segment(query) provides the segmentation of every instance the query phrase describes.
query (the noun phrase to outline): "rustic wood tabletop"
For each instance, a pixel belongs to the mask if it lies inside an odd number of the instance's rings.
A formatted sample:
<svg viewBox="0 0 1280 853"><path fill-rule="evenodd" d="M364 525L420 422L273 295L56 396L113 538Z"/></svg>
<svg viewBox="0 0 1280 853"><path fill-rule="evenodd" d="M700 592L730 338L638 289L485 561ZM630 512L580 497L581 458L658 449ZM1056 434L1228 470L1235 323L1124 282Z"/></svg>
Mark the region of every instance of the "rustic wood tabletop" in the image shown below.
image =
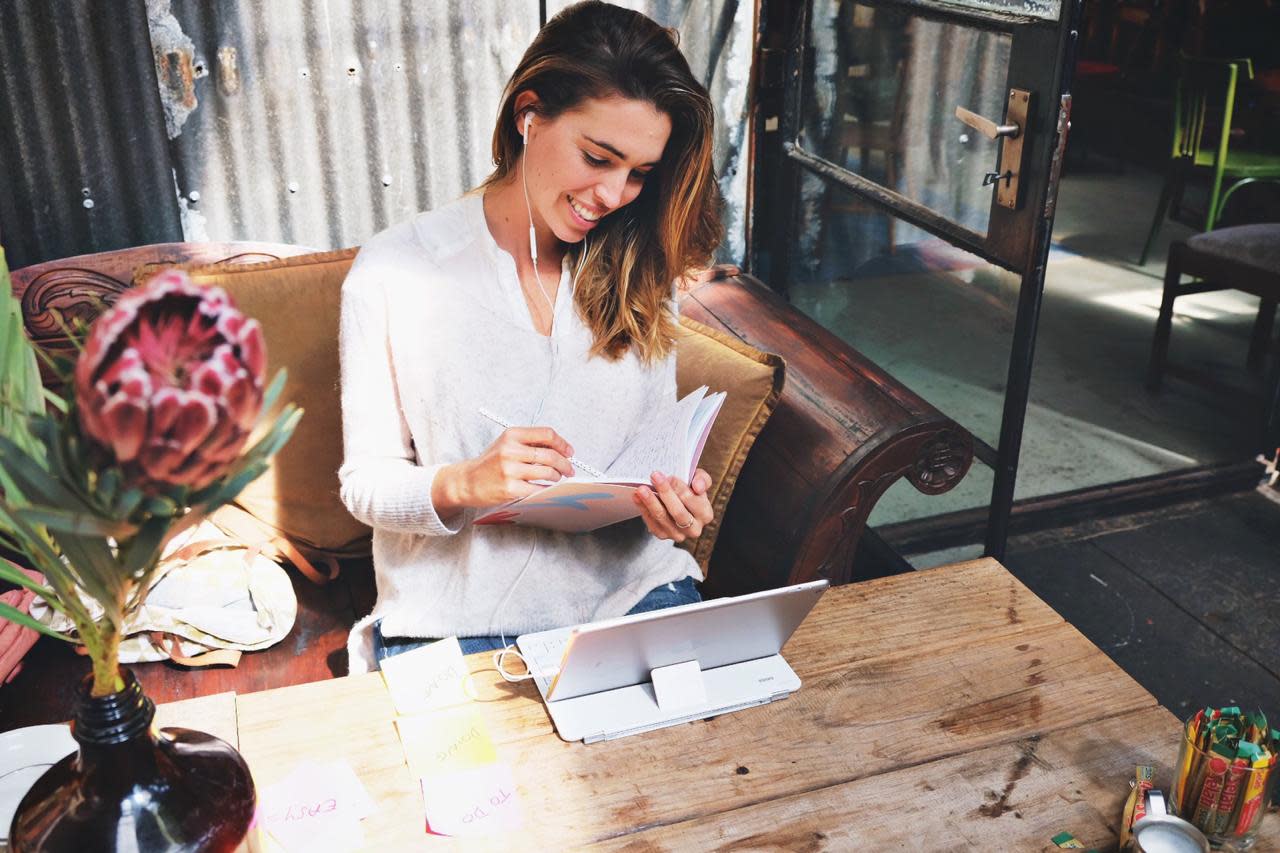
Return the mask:
<svg viewBox="0 0 1280 853"><path fill-rule="evenodd" d="M523 806L523 827L486 843L515 849L562 849L589 846L616 849L768 849L1057 850L1051 837L1069 831L1088 848L1115 850L1122 807L1136 764L1154 764L1157 785L1168 788L1181 725L1171 713L995 561L986 559L831 589L783 651L804 684L797 694L771 705L590 746L557 738L534 685L505 683L487 655L470 656L478 713L493 739L498 760L510 766ZM347 760L379 806L363 823L368 849L421 849L449 843L425 834L423 796L408 768L394 723L395 711L379 673L234 696L238 742L260 785L270 785L305 760ZM1280 849L1280 818L1270 815L1258 849Z"/></svg>

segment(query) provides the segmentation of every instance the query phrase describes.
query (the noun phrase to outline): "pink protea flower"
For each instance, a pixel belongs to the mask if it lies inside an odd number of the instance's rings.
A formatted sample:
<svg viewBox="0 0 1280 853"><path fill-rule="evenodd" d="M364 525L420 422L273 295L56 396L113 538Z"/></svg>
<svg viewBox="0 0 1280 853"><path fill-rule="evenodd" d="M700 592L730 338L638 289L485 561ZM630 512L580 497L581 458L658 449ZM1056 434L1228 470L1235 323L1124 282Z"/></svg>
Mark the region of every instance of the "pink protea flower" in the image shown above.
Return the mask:
<svg viewBox="0 0 1280 853"><path fill-rule="evenodd" d="M261 409L266 361L265 347L259 324L238 311L222 289L196 286L184 272L169 269L139 288L126 293L94 322L75 370L75 392L82 431L113 454L117 462L143 486L185 485L197 490L217 479L240 453Z"/></svg>

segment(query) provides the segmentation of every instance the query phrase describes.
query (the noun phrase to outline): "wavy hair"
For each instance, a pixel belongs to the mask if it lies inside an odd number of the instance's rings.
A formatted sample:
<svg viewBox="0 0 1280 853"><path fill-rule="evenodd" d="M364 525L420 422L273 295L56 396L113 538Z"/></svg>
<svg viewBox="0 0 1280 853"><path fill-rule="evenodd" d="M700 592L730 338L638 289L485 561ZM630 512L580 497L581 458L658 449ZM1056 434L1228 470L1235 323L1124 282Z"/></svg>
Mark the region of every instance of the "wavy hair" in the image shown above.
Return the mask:
<svg viewBox="0 0 1280 853"><path fill-rule="evenodd" d="M713 108L705 88L695 79L678 47L678 35L639 13L595 0L587 0L564 9L542 28L521 59L505 89L491 145L495 169L481 187L497 186L512 178L523 147L514 104L521 92L532 91L538 98L537 115L550 120L586 100L616 96L648 102L671 119L672 130L662 156L634 201L602 218L587 241L569 249L573 263L582 265L574 298L578 311L595 338L591 353L615 360L632 351L649 364L668 356L674 344L675 321L667 306L676 280L708 264L721 239L720 198L712 163Z"/></svg>

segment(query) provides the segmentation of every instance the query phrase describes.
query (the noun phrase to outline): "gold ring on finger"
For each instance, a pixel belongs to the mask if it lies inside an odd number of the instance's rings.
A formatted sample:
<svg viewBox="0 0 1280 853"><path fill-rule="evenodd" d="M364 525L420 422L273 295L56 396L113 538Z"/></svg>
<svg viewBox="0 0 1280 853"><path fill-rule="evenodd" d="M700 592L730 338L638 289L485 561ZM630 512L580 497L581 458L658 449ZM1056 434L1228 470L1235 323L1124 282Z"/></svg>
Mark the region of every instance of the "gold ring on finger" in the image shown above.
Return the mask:
<svg viewBox="0 0 1280 853"><path fill-rule="evenodd" d="M686 524L676 524L677 528L682 529L686 529L692 526L695 520L696 519L691 516Z"/></svg>

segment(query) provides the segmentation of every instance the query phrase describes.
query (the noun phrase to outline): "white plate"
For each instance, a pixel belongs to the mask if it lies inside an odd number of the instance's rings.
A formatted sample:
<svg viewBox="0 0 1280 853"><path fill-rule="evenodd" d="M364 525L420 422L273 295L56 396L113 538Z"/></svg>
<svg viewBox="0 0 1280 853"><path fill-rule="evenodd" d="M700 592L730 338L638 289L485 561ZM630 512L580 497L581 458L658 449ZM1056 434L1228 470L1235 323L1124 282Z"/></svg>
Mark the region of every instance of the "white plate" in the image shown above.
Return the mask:
<svg viewBox="0 0 1280 853"><path fill-rule="evenodd" d="M78 748L68 726L59 724L34 726L0 733L0 845L6 842L13 817L23 797L38 778L52 765Z"/></svg>

